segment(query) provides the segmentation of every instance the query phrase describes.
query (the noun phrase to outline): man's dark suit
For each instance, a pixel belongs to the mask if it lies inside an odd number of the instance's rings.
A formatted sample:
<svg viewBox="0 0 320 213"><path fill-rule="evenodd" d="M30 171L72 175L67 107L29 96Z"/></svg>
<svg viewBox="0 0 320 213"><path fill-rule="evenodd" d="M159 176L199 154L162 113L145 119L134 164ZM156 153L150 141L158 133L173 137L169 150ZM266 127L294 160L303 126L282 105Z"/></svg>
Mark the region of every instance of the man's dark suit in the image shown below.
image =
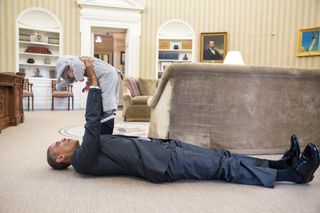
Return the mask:
<svg viewBox="0 0 320 213"><path fill-rule="evenodd" d="M214 55L210 48L207 49L206 49L203 56L204 56L203 59L206 60L223 60L223 58L219 52L217 50L213 49L213 50L215 53Z"/></svg>
<svg viewBox="0 0 320 213"><path fill-rule="evenodd" d="M73 154L71 162L77 172L93 175L127 175L141 177L156 183L175 181L183 179L196 179L201 180L218 179L230 182L254 185L261 185L273 188L276 176L276 170L268 168L268 161L239 155L233 155L229 151L220 149L207 149L182 142L177 140L145 139L136 137L119 135L100 135L100 127L101 93L100 89L90 89L87 100L86 117L85 132L81 146Z"/></svg>

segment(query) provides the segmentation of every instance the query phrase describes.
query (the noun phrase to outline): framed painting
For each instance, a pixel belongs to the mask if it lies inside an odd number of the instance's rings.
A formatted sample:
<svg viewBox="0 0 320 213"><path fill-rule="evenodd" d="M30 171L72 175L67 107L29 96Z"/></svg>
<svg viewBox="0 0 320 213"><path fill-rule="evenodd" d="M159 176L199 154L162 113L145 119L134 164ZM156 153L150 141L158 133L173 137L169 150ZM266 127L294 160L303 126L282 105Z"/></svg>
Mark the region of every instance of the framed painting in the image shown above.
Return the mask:
<svg viewBox="0 0 320 213"><path fill-rule="evenodd" d="M213 32L211 33L201 33L200 40L200 62L215 62L222 63L226 55L227 51L227 32Z"/></svg>
<svg viewBox="0 0 320 213"><path fill-rule="evenodd" d="M125 64L125 51L121 51L120 54L120 64L123 65Z"/></svg>
<svg viewBox="0 0 320 213"><path fill-rule="evenodd" d="M320 27L313 27L315 28L310 28L300 29L298 32L297 52L297 56L313 56L320 55L320 44L319 40L320 34Z"/></svg>

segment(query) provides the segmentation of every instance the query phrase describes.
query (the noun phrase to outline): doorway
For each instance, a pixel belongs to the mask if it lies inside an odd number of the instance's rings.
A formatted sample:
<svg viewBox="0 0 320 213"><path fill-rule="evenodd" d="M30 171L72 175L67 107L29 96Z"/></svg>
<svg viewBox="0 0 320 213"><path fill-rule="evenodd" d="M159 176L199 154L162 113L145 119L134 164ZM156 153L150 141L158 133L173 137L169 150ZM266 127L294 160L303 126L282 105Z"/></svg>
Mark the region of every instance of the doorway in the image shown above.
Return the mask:
<svg viewBox="0 0 320 213"><path fill-rule="evenodd" d="M92 48L93 46L93 53L94 57L98 58L110 64L120 70L125 74L125 66L126 40L126 29L103 28L93 27L92 29L93 43Z"/></svg>
<svg viewBox="0 0 320 213"><path fill-rule="evenodd" d="M92 27L91 31L92 33L92 40L93 44L91 45L92 49L93 56L102 60L108 63L116 68L121 71L122 71L123 75L126 75L125 65L126 41L127 30L125 29L112 28L100 27ZM123 105L122 96L122 87L120 87L118 101L119 99L118 105L121 106Z"/></svg>

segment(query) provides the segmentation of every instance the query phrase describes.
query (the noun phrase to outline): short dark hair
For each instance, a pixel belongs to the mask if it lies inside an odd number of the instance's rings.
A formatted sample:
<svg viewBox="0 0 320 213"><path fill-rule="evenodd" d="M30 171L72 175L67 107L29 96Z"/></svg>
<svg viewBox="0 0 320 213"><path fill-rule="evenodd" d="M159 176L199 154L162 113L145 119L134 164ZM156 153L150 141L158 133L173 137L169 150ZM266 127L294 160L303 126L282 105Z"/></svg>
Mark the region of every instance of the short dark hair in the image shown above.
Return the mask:
<svg viewBox="0 0 320 213"><path fill-rule="evenodd" d="M56 154L50 151L50 146L47 151L47 161L50 166L55 169L60 170L66 169L70 164L62 163L57 163L56 160L56 156L57 158Z"/></svg>

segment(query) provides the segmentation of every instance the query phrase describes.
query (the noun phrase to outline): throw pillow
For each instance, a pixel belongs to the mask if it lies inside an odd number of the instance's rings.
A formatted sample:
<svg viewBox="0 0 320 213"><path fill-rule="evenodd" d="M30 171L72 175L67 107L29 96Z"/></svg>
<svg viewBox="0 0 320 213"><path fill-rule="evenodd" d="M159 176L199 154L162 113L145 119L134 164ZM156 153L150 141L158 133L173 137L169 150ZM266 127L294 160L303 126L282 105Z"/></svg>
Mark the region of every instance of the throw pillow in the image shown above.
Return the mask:
<svg viewBox="0 0 320 213"><path fill-rule="evenodd" d="M138 83L138 80L137 80L133 78L126 78L125 82L126 81L127 88L128 88L130 92L133 97L138 96L140 96L141 95Z"/></svg>
<svg viewBox="0 0 320 213"><path fill-rule="evenodd" d="M145 79L139 78L139 85L141 94L145 96L153 96L156 90L156 85L157 81L153 79Z"/></svg>

